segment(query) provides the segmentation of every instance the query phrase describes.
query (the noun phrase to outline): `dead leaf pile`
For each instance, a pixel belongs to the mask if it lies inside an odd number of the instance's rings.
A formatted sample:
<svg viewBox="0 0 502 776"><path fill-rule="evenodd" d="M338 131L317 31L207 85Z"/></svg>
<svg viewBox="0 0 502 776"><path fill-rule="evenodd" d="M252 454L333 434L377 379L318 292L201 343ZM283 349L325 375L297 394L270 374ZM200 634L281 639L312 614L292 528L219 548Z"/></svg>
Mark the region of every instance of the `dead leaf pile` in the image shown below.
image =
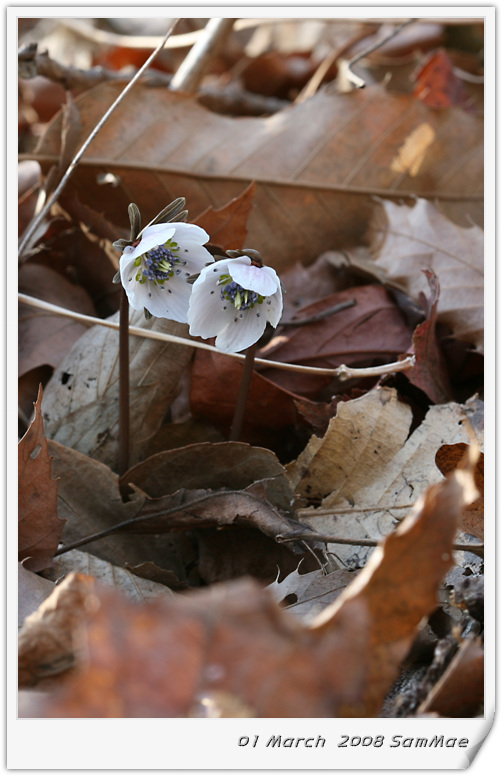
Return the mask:
<svg viewBox="0 0 502 776"><path fill-rule="evenodd" d="M270 717L283 718L467 716L482 715L484 598L483 273L483 20L457 26L454 20L421 20L398 30L374 20L236 20L214 56L182 91L175 88L183 61L205 20L181 20L158 58L101 127L78 164L69 169L74 155L153 49L139 18L129 32L89 20L20 20L19 166L20 293L67 310L68 316L21 301L19 321L19 660L20 716L54 718ZM186 197L188 217L211 236L206 247L215 258L237 249L255 249L279 272L285 289L283 318L259 340L239 441L229 440L244 362L200 345L183 324L131 312L129 341L130 423L129 463L119 467L119 333L79 314L117 323L122 287L114 282L121 255L112 243L128 236L128 205L136 202L145 224L176 197ZM67 184L49 209L43 207L69 168Z"/></svg>

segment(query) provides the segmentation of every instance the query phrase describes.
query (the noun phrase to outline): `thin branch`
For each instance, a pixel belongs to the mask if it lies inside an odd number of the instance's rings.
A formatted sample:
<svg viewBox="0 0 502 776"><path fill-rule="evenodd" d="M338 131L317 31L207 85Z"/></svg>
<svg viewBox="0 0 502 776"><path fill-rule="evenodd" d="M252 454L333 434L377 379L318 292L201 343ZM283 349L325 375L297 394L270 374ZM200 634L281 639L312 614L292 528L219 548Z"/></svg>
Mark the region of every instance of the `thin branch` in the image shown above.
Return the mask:
<svg viewBox="0 0 502 776"><path fill-rule="evenodd" d="M61 63L51 58L46 50L38 52L37 43L31 43L18 51L18 75L24 79L30 79L37 75L45 77L55 83L59 83L65 90L89 89L104 82L115 81L129 81L138 74L137 68L124 74L120 71L113 71L101 66L95 66L88 69L83 69ZM173 75L158 71L152 72L146 71L142 74L150 86L169 85Z"/></svg>
<svg viewBox="0 0 502 776"><path fill-rule="evenodd" d="M294 540L309 539L313 541L321 541L326 543L344 545L371 547L376 547L384 541L385 537L379 540L346 538L326 534L305 532L305 534L298 534L293 537L278 535L275 540L279 543L286 543ZM467 551L477 555L482 558L484 557L484 544L456 543L451 547L455 551Z"/></svg>
<svg viewBox="0 0 502 776"><path fill-rule="evenodd" d="M209 64L218 52L234 25L236 19L230 18L210 18L202 34L191 49L173 77L170 86L172 90L196 91L206 71Z"/></svg>
<svg viewBox="0 0 502 776"><path fill-rule="evenodd" d="M398 26L387 35L366 48L361 52L346 63L343 72L343 77L351 83L355 88L364 88L366 84L364 80L358 76L352 71L352 67L358 62L376 50L399 34L404 28L417 21L417 18L411 18Z"/></svg>
<svg viewBox="0 0 502 776"><path fill-rule="evenodd" d="M412 369L415 363L414 355L397 362L393 362L382 366L363 368L351 368L344 365L334 368L312 367L275 361L266 359L255 358L255 363L267 367L277 368L298 373L321 375L327 375L344 380L362 377L379 376ZM119 331L119 324L113 321L105 320L68 310L19 292L18 297L19 301L36 308L45 310L57 315L62 315L79 321L89 326L98 325ZM130 335L138 336L210 351L223 356L244 360L245 356L238 353L224 353L214 346L194 340L138 327L130 326L129 331Z"/></svg>
<svg viewBox="0 0 502 776"><path fill-rule="evenodd" d="M87 536L71 544L61 547L55 552L54 557L59 556L79 547L144 522L154 519L164 517L181 512L187 512L195 506L220 496L242 495L244 491L236 490L223 490L219 491L214 491L167 509L163 509L143 515L140 514L134 517L121 522L99 532ZM262 505L265 504L277 516L282 517L279 510L268 501L257 496L251 493L244 492L249 499L257 502ZM304 540L309 539L309 531L297 533ZM282 542L286 541L285 535L280 535ZM171 530L183 530L178 527L174 526ZM289 538L292 542L295 539L292 533ZM141 533L140 530L135 533Z"/></svg>
<svg viewBox="0 0 502 776"><path fill-rule="evenodd" d="M40 212L32 221L24 236L19 248L19 256L22 256L25 251L29 247L31 239L46 216L50 209L57 200L80 160L108 119L123 100L161 50L177 23L178 19L175 19L171 24L168 31L161 42L132 79L123 90L94 128L73 159L55 190L49 198Z"/></svg>

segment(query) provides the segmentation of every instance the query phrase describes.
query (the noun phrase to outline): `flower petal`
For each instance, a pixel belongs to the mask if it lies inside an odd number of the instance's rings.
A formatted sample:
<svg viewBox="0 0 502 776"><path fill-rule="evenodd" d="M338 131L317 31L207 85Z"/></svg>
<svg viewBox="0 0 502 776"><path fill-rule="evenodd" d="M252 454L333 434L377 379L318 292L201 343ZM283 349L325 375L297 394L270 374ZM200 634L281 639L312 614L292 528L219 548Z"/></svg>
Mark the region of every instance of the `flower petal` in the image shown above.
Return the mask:
<svg viewBox="0 0 502 776"><path fill-rule="evenodd" d="M279 288L277 292L272 296L265 300L262 306L266 309L266 320L275 328L279 322L282 314L283 306L283 302L281 289Z"/></svg>
<svg viewBox="0 0 502 776"><path fill-rule="evenodd" d="M184 222L172 222L168 225L176 229L175 239L177 243L183 244L187 241L192 241L200 245L207 243L210 239L209 234L202 228L194 224L188 224Z"/></svg>
<svg viewBox="0 0 502 776"><path fill-rule="evenodd" d="M224 352L239 352L247 348L258 340L264 332L266 324L266 319L265 315L255 311L256 307L245 312L242 319L238 318L237 310L232 322L221 331L216 338L215 345Z"/></svg>
<svg viewBox="0 0 502 776"><path fill-rule="evenodd" d="M143 305L153 316L165 318L182 323L187 323L188 306L191 292L191 287L182 278L173 277L161 285L149 281L141 286L146 289L146 296L142 297Z"/></svg>
<svg viewBox="0 0 502 776"><path fill-rule="evenodd" d="M234 281L235 281L245 289L254 291L263 296L270 296L276 292L280 284L277 276L272 269L273 276L270 272L265 272L263 267L259 267L242 263L242 258L229 261L229 271ZM272 268L265 268L270 270Z"/></svg>
<svg viewBox="0 0 502 776"><path fill-rule="evenodd" d="M201 276L193 285L188 310L188 320L191 335L206 338L216 336L220 330L233 321L235 314L235 308L233 304L221 300L220 290L215 281L205 270L205 278ZM220 277L218 273L215 277Z"/></svg>
<svg viewBox="0 0 502 776"><path fill-rule="evenodd" d="M175 234L175 228L170 224L158 224L147 227L142 234L139 244L128 253L129 258L135 259L158 245L162 245Z"/></svg>
<svg viewBox="0 0 502 776"><path fill-rule="evenodd" d="M136 290L141 284L140 284L135 280L138 269L134 265L134 257L132 258L124 252L119 262L121 281L128 297L129 303L132 308L138 310L143 309L143 305L137 301Z"/></svg>

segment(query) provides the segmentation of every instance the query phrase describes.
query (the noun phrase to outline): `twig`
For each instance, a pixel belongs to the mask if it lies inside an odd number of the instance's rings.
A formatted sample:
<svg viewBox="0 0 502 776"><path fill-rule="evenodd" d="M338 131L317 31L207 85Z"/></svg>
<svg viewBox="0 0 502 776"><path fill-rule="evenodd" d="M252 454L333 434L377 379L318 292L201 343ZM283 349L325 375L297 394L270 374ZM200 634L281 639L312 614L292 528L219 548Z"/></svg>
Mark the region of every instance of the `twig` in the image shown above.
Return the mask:
<svg viewBox="0 0 502 776"><path fill-rule="evenodd" d="M21 78L30 79L37 75L45 77L55 83L59 83L65 90L89 89L104 82L115 81L128 81L135 77L138 71L129 71L125 74L120 71L113 71L100 66L83 69L61 63L51 58L46 50L39 52L36 43L31 43L18 51L18 73ZM169 85L173 75L157 71L144 71L143 76L150 86Z"/></svg>
<svg viewBox="0 0 502 776"><path fill-rule="evenodd" d="M140 514L76 541L74 543L61 547L54 553L54 557L64 554L74 549L130 527L153 519L165 517L180 512L189 512L190 509L198 505L221 495L240 495L244 492L240 490L223 490L215 492L214 491L167 509L163 509L143 515ZM248 498L261 504L266 504L268 508L274 512L276 516L282 517L279 510L269 502L251 493L244 493ZM307 531L298 531L298 535L304 540L308 540L310 533ZM280 535L282 544L286 541L285 535ZM177 526L173 526L172 530L184 530ZM294 533L289 538L292 542L294 539ZM141 529L135 533L142 533ZM155 533L159 533L156 528Z"/></svg>
<svg viewBox="0 0 502 776"><path fill-rule="evenodd" d="M161 42L132 79L123 90L94 128L73 159L55 190L48 199L38 215L33 219L29 227L26 231L22 241L19 247L19 255L21 257L30 244L30 240L35 233L52 206L57 200L83 155L108 119L123 100L163 47L168 38L171 34L178 20L176 18L171 24L168 31Z"/></svg>
<svg viewBox="0 0 502 776"><path fill-rule="evenodd" d="M124 290L122 290L120 305L119 338L119 434L118 445L119 449L118 460L118 473L120 476L128 470L129 466L130 428L129 387L129 304L127 296Z"/></svg>
<svg viewBox="0 0 502 776"><path fill-rule="evenodd" d="M387 35L373 44L369 46L357 55L350 59L345 65L343 73L343 77L353 84L354 87L359 88L364 88L366 84L364 80L355 74L352 70L353 66L368 55L376 50L399 34L404 28L417 21L417 18L411 18L398 26Z"/></svg>
<svg viewBox="0 0 502 776"><path fill-rule="evenodd" d="M413 368L416 356L412 355L398 362L394 362L382 366L365 368L352 368L342 365L336 368L311 367L307 366L274 361L266 359L255 358L255 363L261 366L277 368L298 373L321 375L329 375L344 380L372 376L379 376L399 371L406 371ZM25 294L19 293L18 297L19 301L36 308L45 310L54 314L61 315L77 320L89 326L98 325L115 330L119 330L119 324L113 321L105 320L68 310ZM223 356L244 360L245 356L238 353L223 353L216 347L205 343L161 332L130 326L129 331L130 335L138 336L210 351Z"/></svg>
<svg viewBox="0 0 502 776"><path fill-rule="evenodd" d="M305 534L298 534L293 537L278 535L275 540L279 543L286 543L294 540L309 539L313 541L320 541L332 544L372 547L378 546L386 537L379 540L363 539L348 539L327 534L305 532ZM482 558L484 557L484 544L455 543L451 548L455 551L467 551L477 555Z"/></svg>
<svg viewBox="0 0 502 776"><path fill-rule="evenodd" d="M242 427L249 390L251 383L255 358L257 343L255 343L246 350L243 370L230 433L229 437L229 441L239 441Z"/></svg>
<svg viewBox="0 0 502 776"><path fill-rule="evenodd" d="M356 305L356 300L352 299L334 306L321 312L311 316L298 320L285 321L280 323L280 327L295 327L317 322L323 320L328 317Z"/></svg>
<svg viewBox="0 0 502 776"><path fill-rule="evenodd" d="M225 39L231 31L236 20L232 18L210 18L202 34L191 49L173 77L170 86L172 90L196 91L207 69L208 65L217 53Z"/></svg>

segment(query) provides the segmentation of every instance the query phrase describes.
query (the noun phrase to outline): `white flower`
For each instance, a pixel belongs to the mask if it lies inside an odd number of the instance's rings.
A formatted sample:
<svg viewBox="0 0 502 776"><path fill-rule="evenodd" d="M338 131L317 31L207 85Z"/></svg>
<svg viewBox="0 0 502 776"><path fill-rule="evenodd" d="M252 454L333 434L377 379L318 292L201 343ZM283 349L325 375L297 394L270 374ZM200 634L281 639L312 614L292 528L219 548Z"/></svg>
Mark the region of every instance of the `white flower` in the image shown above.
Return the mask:
<svg viewBox="0 0 502 776"><path fill-rule="evenodd" d="M202 245L209 240L209 235L200 227L182 222L156 224L146 227L141 234L138 243L124 247L120 261L120 277L132 309L141 310L145 307L153 316L165 318L180 322L187 322L188 305L192 288L186 281L190 275L198 274L208 262L213 262L212 256Z"/></svg>
<svg viewBox="0 0 502 776"><path fill-rule="evenodd" d="M258 340L263 334L267 321L276 328L282 313L282 293L280 279L271 267L261 266L246 255L238 258L219 260L202 270L199 277L193 285L188 312L188 320L191 335L206 338L216 336L215 345L224 352L238 352L247 348Z"/></svg>

